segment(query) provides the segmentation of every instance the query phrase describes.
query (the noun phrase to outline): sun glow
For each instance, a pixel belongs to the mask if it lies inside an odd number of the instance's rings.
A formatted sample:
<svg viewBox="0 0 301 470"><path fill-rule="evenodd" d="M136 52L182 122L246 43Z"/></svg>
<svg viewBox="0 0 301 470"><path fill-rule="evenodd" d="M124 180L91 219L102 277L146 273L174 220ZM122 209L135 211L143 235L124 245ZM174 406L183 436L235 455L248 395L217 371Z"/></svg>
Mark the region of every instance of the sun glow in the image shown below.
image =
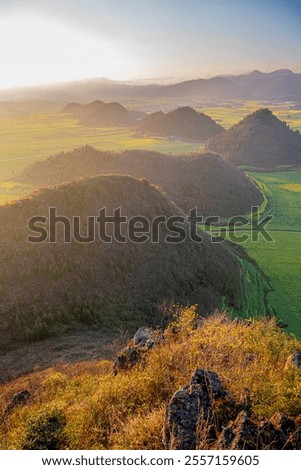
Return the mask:
<svg viewBox="0 0 301 470"><path fill-rule="evenodd" d="M123 44L97 34L92 34L61 23L52 18L48 20L38 16L24 15L20 16L12 15L0 18L0 57L1 63L0 88L14 87L47 83L58 81L65 81L98 76L103 76L115 79L123 79L129 75L133 66L138 66L131 53Z"/></svg>

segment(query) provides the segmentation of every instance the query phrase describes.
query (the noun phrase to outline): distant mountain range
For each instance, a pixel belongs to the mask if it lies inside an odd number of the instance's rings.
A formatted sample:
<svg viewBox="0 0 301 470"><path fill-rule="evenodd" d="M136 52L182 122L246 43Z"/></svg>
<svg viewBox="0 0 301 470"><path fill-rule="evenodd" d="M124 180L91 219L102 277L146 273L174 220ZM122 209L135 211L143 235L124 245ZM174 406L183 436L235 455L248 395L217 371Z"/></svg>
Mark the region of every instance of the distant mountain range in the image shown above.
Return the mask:
<svg viewBox="0 0 301 470"><path fill-rule="evenodd" d="M135 82L118 82L100 78L49 85L50 86L30 87L0 91L0 100L19 100L40 99L55 100L66 102L77 100L86 101L98 99L105 100L120 100L142 98L183 98L242 99L249 99L295 101L301 101L301 73L295 73L290 70L284 69L268 73L264 73L256 70L248 74L239 75L221 76L205 79L188 80L175 84L164 85L160 84L140 85Z"/></svg>

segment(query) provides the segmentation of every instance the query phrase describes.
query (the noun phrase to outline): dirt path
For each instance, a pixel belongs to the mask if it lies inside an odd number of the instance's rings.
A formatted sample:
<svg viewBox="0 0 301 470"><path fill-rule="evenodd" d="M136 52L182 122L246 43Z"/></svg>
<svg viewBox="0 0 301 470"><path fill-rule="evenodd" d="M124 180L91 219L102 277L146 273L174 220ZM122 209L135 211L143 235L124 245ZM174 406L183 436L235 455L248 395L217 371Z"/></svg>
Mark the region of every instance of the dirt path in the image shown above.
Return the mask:
<svg viewBox="0 0 301 470"><path fill-rule="evenodd" d="M117 351L121 348L121 343L117 339L121 337L118 333L104 332L89 330L79 332L73 332L68 335L64 336L47 339L42 341L25 345L16 350L5 353L0 356L0 383L3 383L22 375L29 373L35 370L41 370L59 364L86 361L90 360L113 359Z"/></svg>

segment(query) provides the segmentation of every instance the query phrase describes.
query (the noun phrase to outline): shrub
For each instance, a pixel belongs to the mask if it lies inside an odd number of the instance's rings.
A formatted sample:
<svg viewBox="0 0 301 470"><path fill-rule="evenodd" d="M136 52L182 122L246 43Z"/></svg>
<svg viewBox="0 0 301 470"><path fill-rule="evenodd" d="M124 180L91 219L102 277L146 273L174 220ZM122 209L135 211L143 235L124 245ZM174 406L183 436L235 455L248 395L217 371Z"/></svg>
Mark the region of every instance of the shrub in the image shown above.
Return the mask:
<svg viewBox="0 0 301 470"><path fill-rule="evenodd" d="M25 429L25 433L22 444L22 450L55 450L64 448L65 444L64 432L65 420L63 412L57 409L45 409L30 417L26 423Z"/></svg>

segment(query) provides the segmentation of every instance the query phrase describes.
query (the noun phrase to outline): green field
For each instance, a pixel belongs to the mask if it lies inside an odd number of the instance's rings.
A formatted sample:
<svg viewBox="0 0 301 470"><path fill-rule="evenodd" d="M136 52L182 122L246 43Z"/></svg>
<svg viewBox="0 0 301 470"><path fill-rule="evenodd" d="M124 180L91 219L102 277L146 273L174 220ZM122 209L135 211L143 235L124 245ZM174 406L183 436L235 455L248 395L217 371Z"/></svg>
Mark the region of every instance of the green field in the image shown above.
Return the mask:
<svg viewBox="0 0 301 470"><path fill-rule="evenodd" d="M288 330L293 332L300 337L301 335L301 291L300 287L301 271L301 233L280 231L273 233L274 243L268 243L264 241L257 243L248 242L245 246L249 255L256 260L265 273L270 277L272 288L275 290L269 294L268 299L278 317L288 324Z"/></svg>
<svg viewBox="0 0 301 470"><path fill-rule="evenodd" d="M262 173L253 172L249 173L259 184L268 197L268 204L263 215L268 214L274 216L267 228L274 241L268 242L260 235L258 241L247 240L243 244L251 258L256 260L260 267L270 279L270 283L273 290L268 296L268 301L279 318L288 324L288 330L301 337L301 290L300 286L301 280L301 171ZM249 231L241 231L250 236Z"/></svg>
<svg viewBox="0 0 301 470"><path fill-rule="evenodd" d="M231 101L218 106L214 104L211 106L198 107L198 110L207 114L227 129L236 124L241 120L258 109L267 107L280 119L287 122L291 128L301 130L301 111L288 109L285 104L268 104L257 101Z"/></svg>
<svg viewBox="0 0 301 470"><path fill-rule="evenodd" d="M132 130L116 128L107 128L103 129L83 126L67 115L58 113L61 106L46 103L18 103L0 103L0 181L11 177L30 164L37 160L45 159L50 155L66 150L70 150L76 147L88 144L98 149L121 151L127 148L147 149L167 153L178 154L187 153L198 150L204 146L199 142L187 142L158 138L136 138ZM43 113L40 109L46 109Z"/></svg>
<svg viewBox="0 0 301 470"><path fill-rule="evenodd" d="M273 240L268 242L258 231L253 232L258 235L256 241L251 238L251 229L250 224L235 228L240 232L233 235L233 230L223 229L213 230L208 226L200 225L201 229L210 231L232 241L237 243L237 237L248 236L248 240L240 242L250 257L254 259L262 270L268 277L273 291L268 294L267 301L270 313L274 311L280 320L288 324L287 330L301 337L301 170L296 171L260 172L246 172L262 190L264 200L258 211L260 221L264 216L269 215L273 217L266 227ZM244 295L241 299L243 310L233 313L245 316L252 316L252 305L261 305L258 301L263 291L262 278L258 277L250 265L240 260L245 273L243 280ZM258 311L253 310L253 314L263 315L263 309L262 304Z"/></svg>
<svg viewBox="0 0 301 470"><path fill-rule="evenodd" d="M9 180L30 164L62 151L67 151L83 145L90 145L98 149L118 151L134 148L152 150L165 153L179 154L193 152L203 148L204 144L199 142L187 142L158 138L136 138L132 130L116 128L96 128L82 126L75 120L59 112L63 105L51 102L34 101L26 103L0 103L0 205L8 203L31 192L35 188L25 185L21 185Z"/></svg>
<svg viewBox="0 0 301 470"><path fill-rule="evenodd" d="M249 255L257 261L260 266L270 278L274 292L269 294L269 300L279 317L289 325L289 330L301 336L301 218L301 171L291 171L289 172L265 173L252 172L252 176L265 187L269 200L269 206L266 211L274 216L268 227L274 241L269 243L262 239L258 243L248 241L245 246Z"/></svg>

